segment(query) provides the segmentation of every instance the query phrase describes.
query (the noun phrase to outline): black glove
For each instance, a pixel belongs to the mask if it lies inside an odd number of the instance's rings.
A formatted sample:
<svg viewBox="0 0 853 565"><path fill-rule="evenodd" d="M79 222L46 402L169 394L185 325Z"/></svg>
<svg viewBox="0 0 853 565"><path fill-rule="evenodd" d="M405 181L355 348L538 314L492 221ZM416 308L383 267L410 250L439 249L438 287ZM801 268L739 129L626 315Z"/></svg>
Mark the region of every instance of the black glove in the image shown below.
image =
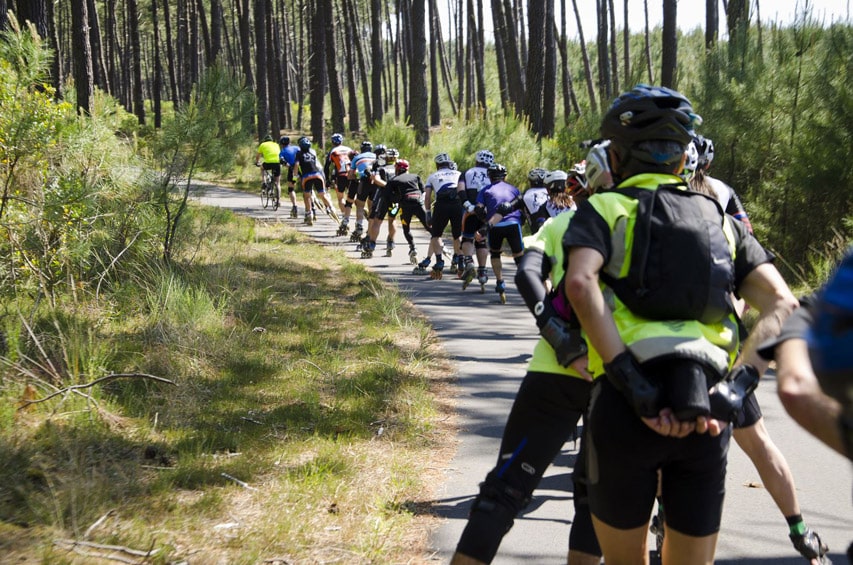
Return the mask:
<svg viewBox="0 0 853 565"><path fill-rule="evenodd" d="M750 365L740 365L729 372L724 379L712 387L709 391L710 415L721 421L732 422L739 414L742 408L745 397L755 390L758 384L760 376L757 370Z"/></svg>
<svg viewBox="0 0 853 565"><path fill-rule="evenodd" d="M580 327L572 327L569 322L563 319L554 308L551 299L546 297L545 299L536 303L533 310L537 325L540 329L540 333L555 351L558 362L564 367L568 367L572 362L588 353L587 345L581 334Z"/></svg>
<svg viewBox="0 0 853 565"><path fill-rule="evenodd" d="M505 216L515 210L514 209L513 203L507 202L503 202L498 205L496 209L496 213L500 214L501 216Z"/></svg>
<svg viewBox="0 0 853 565"><path fill-rule="evenodd" d="M607 378L625 397L640 417L653 418L659 415L661 396L661 392L658 386L652 382L643 374L640 366L630 352L624 351L615 357L611 362L604 365Z"/></svg>
<svg viewBox="0 0 853 565"><path fill-rule="evenodd" d="M476 206L474 209L474 213L476 217L480 220L485 222L487 220L486 209L482 206Z"/></svg>

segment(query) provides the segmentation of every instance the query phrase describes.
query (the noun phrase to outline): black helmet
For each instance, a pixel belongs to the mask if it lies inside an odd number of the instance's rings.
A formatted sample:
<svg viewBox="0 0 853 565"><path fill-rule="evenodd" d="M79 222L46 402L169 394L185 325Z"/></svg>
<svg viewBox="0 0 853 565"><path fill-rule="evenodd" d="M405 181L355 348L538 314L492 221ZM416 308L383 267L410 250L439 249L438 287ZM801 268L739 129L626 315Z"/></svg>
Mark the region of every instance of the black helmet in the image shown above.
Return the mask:
<svg viewBox="0 0 853 565"><path fill-rule="evenodd" d="M549 172L542 168L535 168L530 170L528 174L528 180L531 187L540 187L545 186L544 182L545 178L548 173Z"/></svg>
<svg viewBox="0 0 853 565"><path fill-rule="evenodd" d="M303 136L299 139L298 144L299 148L303 151L308 151L311 147L311 142L308 138Z"/></svg>
<svg viewBox="0 0 853 565"><path fill-rule="evenodd" d="M498 163L494 163L488 167L487 172L489 178L492 182L503 179L507 176L507 169L502 165Z"/></svg>
<svg viewBox="0 0 853 565"><path fill-rule="evenodd" d="M263 138L263 142L266 142L273 141L273 139L272 135L268 134Z"/></svg>
<svg viewBox="0 0 853 565"><path fill-rule="evenodd" d="M279 144L283 146L287 146L290 142L290 138L287 136L281 136L279 140Z"/></svg>
<svg viewBox="0 0 853 565"><path fill-rule="evenodd" d="M374 153L378 156L385 155L387 150L386 146L383 144L377 144L375 148Z"/></svg>
<svg viewBox="0 0 853 565"><path fill-rule="evenodd" d="M367 152L372 152L373 148L372 142L368 141L363 141L361 145L361 151L362 153Z"/></svg>
<svg viewBox="0 0 853 565"><path fill-rule="evenodd" d="M604 117L600 131L603 138L610 139L616 145L629 148L643 141L673 141L685 146L691 141L694 125L701 124L701 118L694 113L690 101L680 93L665 87L657 87L639 84L630 91L621 95L614 101Z"/></svg>

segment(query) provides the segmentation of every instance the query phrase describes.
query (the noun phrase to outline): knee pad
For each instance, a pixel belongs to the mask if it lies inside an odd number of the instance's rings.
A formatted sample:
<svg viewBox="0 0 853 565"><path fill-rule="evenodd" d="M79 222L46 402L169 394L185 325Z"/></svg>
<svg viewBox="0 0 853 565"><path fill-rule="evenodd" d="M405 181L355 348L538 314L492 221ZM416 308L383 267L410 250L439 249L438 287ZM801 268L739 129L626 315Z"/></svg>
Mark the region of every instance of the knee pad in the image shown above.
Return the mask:
<svg viewBox="0 0 853 565"><path fill-rule="evenodd" d="M486 249L487 247L486 241L475 241L474 245L476 250L477 249Z"/></svg>
<svg viewBox="0 0 853 565"><path fill-rule="evenodd" d="M288 195L289 194L293 194L295 191L295 186L289 185L287 188Z"/></svg>
<svg viewBox="0 0 853 565"><path fill-rule="evenodd" d="M490 257L493 261L495 260L499 260L501 257L501 252L499 251L491 251L490 253Z"/></svg>
<svg viewBox="0 0 853 565"><path fill-rule="evenodd" d="M457 546L457 552L485 563L490 563L494 558L504 535L511 529L516 515L530 500L517 491L495 479L489 477L480 487L480 493L473 503L466 526Z"/></svg>
<svg viewBox="0 0 853 565"><path fill-rule="evenodd" d="M352 209L353 203L349 201L345 203L344 208L345 210L349 211Z"/></svg>

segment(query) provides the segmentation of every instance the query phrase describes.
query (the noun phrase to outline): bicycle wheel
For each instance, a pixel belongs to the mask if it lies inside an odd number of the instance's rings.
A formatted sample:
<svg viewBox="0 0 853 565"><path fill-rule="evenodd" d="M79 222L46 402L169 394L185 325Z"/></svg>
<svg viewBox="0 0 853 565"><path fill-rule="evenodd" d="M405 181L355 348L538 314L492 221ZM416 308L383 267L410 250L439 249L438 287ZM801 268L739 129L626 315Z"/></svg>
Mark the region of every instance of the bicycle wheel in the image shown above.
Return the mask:
<svg viewBox="0 0 853 565"><path fill-rule="evenodd" d="M273 211L277 211L280 205L280 189L276 187L277 188L272 188L273 195L272 197Z"/></svg>
<svg viewBox="0 0 853 565"><path fill-rule="evenodd" d="M261 190L261 200L262 206L265 210L269 206L270 198L270 191L265 183Z"/></svg>

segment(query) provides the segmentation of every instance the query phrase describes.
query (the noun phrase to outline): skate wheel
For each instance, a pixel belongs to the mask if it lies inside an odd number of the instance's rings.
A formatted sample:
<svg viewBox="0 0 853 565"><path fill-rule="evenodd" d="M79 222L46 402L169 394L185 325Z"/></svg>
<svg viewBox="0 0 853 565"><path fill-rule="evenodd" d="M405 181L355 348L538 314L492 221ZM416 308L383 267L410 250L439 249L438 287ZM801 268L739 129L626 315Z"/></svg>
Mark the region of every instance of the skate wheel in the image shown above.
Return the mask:
<svg viewBox="0 0 853 565"><path fill-rule="evenodd" d="M506 300L507 301L505 293L500 293L499 297L500 299L500 303L502 304L506 304Z"/></svg>
<svg viewBox="0 0 853 565"><path fill-rule="evenodd" d="M480 293L483 294L485 293L485 285L481 285L481 288Z"/></svg>

